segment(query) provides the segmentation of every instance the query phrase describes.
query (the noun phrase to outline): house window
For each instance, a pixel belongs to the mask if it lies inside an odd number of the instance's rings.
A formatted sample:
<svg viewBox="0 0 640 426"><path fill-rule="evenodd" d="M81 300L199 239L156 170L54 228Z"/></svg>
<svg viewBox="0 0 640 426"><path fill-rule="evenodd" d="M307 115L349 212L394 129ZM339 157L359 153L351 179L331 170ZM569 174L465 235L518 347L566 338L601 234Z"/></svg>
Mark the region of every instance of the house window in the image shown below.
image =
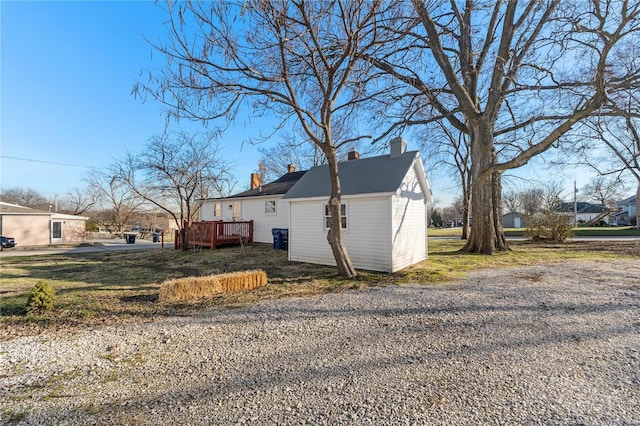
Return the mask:
<svg viewBox="0 0 640 426"><path fill-rule="evenodd" d="M347 213L346 204L342 203L340 206L341 224L342 229L347 229ZM324 221L326 229L330 229L330 224L331 220L329 207L328 204L324 204Z"/></svg>
<svg viewBox="0 0 640 426"><path fill-rule="evenodd" d="M214 217L222 217L222 203L218 202L219 203L214 203Z"/></svg>
<svg viewBox="0 0 640 426"><path fill-rule="evenodd" d="M266 200L265 203L265 215L275 215L276 213L276 200Z"/></svg>
<svg viewBox="0 0 640 426"><path fill-rule="evenodd" d="M52 239L56 240L62 239L62 222L58 221L53 221L52 224Z"/></svg>
<svg viewBox="0 0 640 426"><path fill-rule="evenodd" d="M232 207L233 209L233 220L239 220L241 216L240 207L240 202L234 202Z"/></svg>

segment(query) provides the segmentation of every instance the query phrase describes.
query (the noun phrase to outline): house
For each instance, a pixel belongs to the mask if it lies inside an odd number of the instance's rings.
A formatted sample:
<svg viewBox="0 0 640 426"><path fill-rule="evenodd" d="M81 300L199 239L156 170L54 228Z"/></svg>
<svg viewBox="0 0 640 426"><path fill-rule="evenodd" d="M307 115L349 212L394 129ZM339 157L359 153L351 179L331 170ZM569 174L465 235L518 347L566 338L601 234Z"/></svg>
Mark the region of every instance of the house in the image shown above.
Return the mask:
<svg viewBox="0 0 640 426"><path fill-rule="evenodd" d="M568 216L575 219L578 224L586 224L590 225L607 224L609 223L609 210L600 205L597 205L586 202L565 202L560 204L557 211ZM577 217L576 214L576 208L577 210Z"/></svg>
<svg viewBox="0 0 640 426"><path fill-rule="evenodd" d="M355 268L391 272L400 270L427 258L427 238L428 212L427 203L432 201L431 189L427 180L419 152L406 150L406 143L401 137L391 141L391 154L361 159L355 150L350 153L349 160L338 164L341 187L341 205L343 237L350 258ZM327 239L329 216L327 205L331 190L328 166L310 168L284 196L283 200L289 202L288 260L329 265L335 265L335 261Z"/></svg>
<svg viewBox="0 0 640 426"><path fill-rule="evenodd" d="M618 225L636 225L637 211L636 196L632 196L627 198L616 203L619 210L619 212L613 215L614 219Z"/></svg>
<svg viewBox="0 0 640 426"><path fill-rule="evenodd" d="M277 180L263 185L260 181L258 174L252 172L250 189L228 197L207 199L203 204L199 212L199 221L246 221L253 220L253 242L269 243L273 241L272 228L289 228L289 212L288 205L282 201L283 195L304 175L306 171L295 171L295 165L289 165L286 173Z"/></svg>
<svg viewBox="0 0 640 426"><path fill-rule="evenodd" d="M518 212L510 212L502 216L502 224L504 228L519 228L526 227L525 220L525 214Z"/></svg>
<svg viewBox="0 0 640 426"><path fill-rule="evenodd" d="M42 246L56 244L75 244L84 242L87 217L64 214L39 210L0 201L0 234L15 238L17 246Z"/></svg>

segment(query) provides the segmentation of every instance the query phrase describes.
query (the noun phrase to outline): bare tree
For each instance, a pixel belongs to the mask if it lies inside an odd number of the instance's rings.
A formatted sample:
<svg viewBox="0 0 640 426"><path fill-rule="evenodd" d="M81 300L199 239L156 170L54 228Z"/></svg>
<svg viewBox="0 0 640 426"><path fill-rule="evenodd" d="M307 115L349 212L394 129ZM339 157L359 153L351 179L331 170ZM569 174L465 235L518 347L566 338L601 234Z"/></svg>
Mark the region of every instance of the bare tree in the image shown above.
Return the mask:
<svg viewBox="0 0 640 426"><path fill-rule="evenodd" d="M578 152L583 160L601 175L618 177L625 174L632 176L637 183L636 200L636 221L638 229L640 229L640 119L634 116L639 115L638 107L640 100L631 95L623 117L596 117L587 124L588 133L578 148Z"/></svg>
<svg viewBox="0 0 640 426"><path fill-rule="evenodd" d="M14 187L0 190L0 200L9 203L42 210L47 210L52 203L36 190L29 188Z"/></svg>
<svg viewBox="0 0 640 426"><path fill-rule="evenodd" d="M300 170L306 170L312 167L324 164L326 163L326 159L319 146L305 138L300 142L294 135L288 134L283 137L281 142L266 148L258 148L261 155L259 162L259 170L263 182L274 180L281 176L287 170L288 164L293 164Z"/></svg>
<svg viewBox="0 0 640 426"><path fill-rule="evenodd" d="M98 194L93 187L89 186L83 189L75 188L63 195L60 201L60 211L63 212L74 215L82 215L86 213L94 207L98 200Z"/></svg>
<svg viewBox="0 0 640 426"><path fill-rule="evenodd" d="M166 212L173 218L178 229L182 231L185 221L188 226L196 219L198 211L206 199L210 197L226 195L231 186L232 178L229 172L229 164L220 158L218 145L211 134L199 134L193 135L182 132L177 134L166 133L150 139L141 153L128 153L116 165L117 170L116 177L140 198ZM188 249L188 236L186 232L182 232L184 250Z"/></svg>
<svg viewBox="0 0 640 426"><path fill-rule="evenodd" d="M618 177L608 178L604 176L599 176L590 180L590 181L582 190L588 200L596 202L604 208L609 209L615 207L615 202L621 199L624 188L623 182Z"/></svg>
<svg viewBox="0 0 640 426"><path fill-rule="evenodd" d="M250 107L255 115L275 116L274 131L290 126L304 133L307 139L320 149L326 158L330 176L331 194L329 201L331 221L327 238L341 276L351 278L357 275L343 241L340 214L341 187L338 175L338 154L342 148L365 137L358 133L357 113L363 102L377 94L367 83L371 75L370 65L355 58L355 52L368 50L375 40L375 12L386 3L375 0L313 0L248 0L250 1L186 2L168 2L170 41L165 45L155 47L168 58L168 64L162 73L151 76L144 88L134 88L164 103L172 116L210 121L221 117L232 122L241 108Z"/></svg>
<svg viewBox="0 0 640 426"><path fill-rule="evenodd" d="M140 212L145 200L138 196L123 182L117 178L117 174L115 168L111 168L101 171L93 170L85 179L91 192L96 193L96 205L92 215L94 220L100 225L113 232L120 233L124 231L130 223L131 219Z"/></svg>
<svg viewBox="0 0 640 426"><path fill-rule="evenodd" d="M617 93L638 88L640 73L637 66L615 67L620 51L638 41L640 4L622 0L561 1L557 0L506 1L428 2L421 0L411 0L412 9L395 11L381 18L387 34L386 46L374 56L362 54L365 59L407 86L415 96L406 101L414 108L406 115L426 118L415 121L421 124L442 120L469 137L471 164L473 229L465 247L466 251L486 253L507 249L500 221L500 176L504 171L519 167L573 135L576 124L595 115L615 115L614 101Z"/></svg>
<svg viewBox="0 0 640 426"><path fill-rule="evenodd" d="M470 154L469 140L468 136L443 121L439 121L432 126L417 133L421 135L421 150L425 153L426 162L430 163L431 169L446 169L458 182L463 194L460 199L463 226L461 239L466 240L469 234L470 228L471 185Z"/></svg>
<svg viewBox="0 0 640 426"><path fill-rule="evenodd" d="M504 210L509 213L521 211L523 204L521 200L520 193L513 190L504 192L502 197L503 207Z"/></svg>

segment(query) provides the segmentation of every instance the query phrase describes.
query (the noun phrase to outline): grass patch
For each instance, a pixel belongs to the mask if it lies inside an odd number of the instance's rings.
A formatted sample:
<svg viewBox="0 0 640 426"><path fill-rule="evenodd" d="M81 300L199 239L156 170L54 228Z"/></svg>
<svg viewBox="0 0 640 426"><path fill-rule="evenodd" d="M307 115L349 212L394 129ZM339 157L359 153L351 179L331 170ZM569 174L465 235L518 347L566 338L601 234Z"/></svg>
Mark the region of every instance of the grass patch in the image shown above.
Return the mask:
<svg viewBox="0 0 640 426"><path fill-rule="evenodd" d="M574 227L571 231L571 236L580 237L629 237L640 236L640 231L634 227L630 226L620 227L608 227ZM462 234L462 227L456 227L452 228L428 228L428 236L437 238L448 237L460 237ZM504 228L504 234L508 237L522 237L526 228Z"/></svg>
<svg viewBox="0 0 640 426"><path fill-rule="evenodd" d="M360 271L357 280L345 280L339 277L334 267L292 262L287 262L287 253L265 244L254 244L244 249L240 247L200 251L148 250L3 258L0 273L0 340L23 335L38 334L44 330L77 327L85 328L120 322L152 320L164 316L183 316L196 315L205 310L226 309L275 298L305 296L382 285L392 285L410 282L421 283L441 283L462 278L469 272L477 269L522 266L565 260L604 260L621 258L640 257L640 242L636 240L598 242L594 241L575 241L564 244L535 244L524 241L514 241L510 243L512 251L489 255L466 254L459 252L465 242L458 240L436 240L429 241L429 260L394 274ZM264 270L269 278L268 285L253 290L218 295L208 299L191 302L157 303L161 284L168 280L186 277L199 277L257 269ZM25 316L24 307L29 289L42 279L50 282L56 289L56 304L53 310L38 316Z"/></svg>

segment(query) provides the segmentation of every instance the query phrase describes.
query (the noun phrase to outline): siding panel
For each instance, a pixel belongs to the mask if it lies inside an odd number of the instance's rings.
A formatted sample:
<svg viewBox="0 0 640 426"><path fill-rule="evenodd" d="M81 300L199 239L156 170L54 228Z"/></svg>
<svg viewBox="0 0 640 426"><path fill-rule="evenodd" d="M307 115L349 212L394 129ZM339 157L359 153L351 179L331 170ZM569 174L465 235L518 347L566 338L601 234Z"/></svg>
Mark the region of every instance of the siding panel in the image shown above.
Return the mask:
<svg viewBox="0 0 640 426"><path fill-rule="evenodd" d="M350 199L345 197L342 201L347 203L347 216L348 228L343 234L348 253L355 267L361 269L386 271L390 270L390 262L391 256L389 250L390 244L388 231L390 222L388 197L364 198ZM326 237L327 233L323 224L324 216L323 203L318 201L309 202L303 201L293 201L291 205L291 228L289 236L289 260L330 265L335 265L335 261Z"/></svg>
<svg viewBox="0 0 640 426"><path fill-rule="evenodd" d="M392 204L393 225L392 230L393 260L393 272L402 269L427 258L426 215L427 209L417 177L412 167L407 174L397 195L393 197Z"/></svg>
<svg viewBox="0 0 640 426"><path fill-rule="evenodd" d="M288 203L281 200L281 196L276 197L267 197L241 198L222 200L222 216L214 216L214 201L208 201L203 204L199 214L200 220L208 221L215 220L230 220L233 211L228 207L235 202L240 202L240 212L241 220L247 221L254 220L254 242L263 243L273 243L272 228L288 228L289 224L289 218ZM265 214L265 200L276 200L276 214Z"/></svg>

